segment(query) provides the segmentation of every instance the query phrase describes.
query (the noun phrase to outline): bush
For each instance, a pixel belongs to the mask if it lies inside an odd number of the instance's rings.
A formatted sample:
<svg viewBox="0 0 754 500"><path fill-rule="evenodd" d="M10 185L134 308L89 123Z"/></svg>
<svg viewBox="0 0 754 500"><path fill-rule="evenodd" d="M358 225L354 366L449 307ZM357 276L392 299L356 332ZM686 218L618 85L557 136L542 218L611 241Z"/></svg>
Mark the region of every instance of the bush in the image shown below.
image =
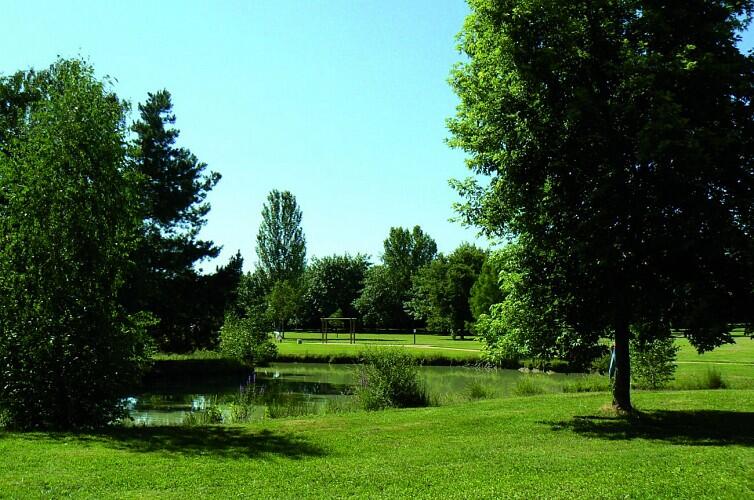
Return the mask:
<svg viewBox="0 0 754 500"><path fill-rule="evenodd" d="M609 371L610 362L611 358L611 354L608 350L608 352L597 358L592 361L589 371L592 373L597 373L601 375L606 375Z"/></svg>
<svg viewBox="0 0 754 500"><path fill-rule="evenodd" d="M717 369L711 368L706 371L702 379L702 386L707 389L723 389L727 388L727 384L722 375Z"/></svg>
<svg viewBox="0 0 754 500"><path fill-rule="evenodd" d="M513 390L513 394L517 396L525 396L540 395L546 392L542 384L532 376L522 376L517 382Z"/></svg>
<svg viewBox="0 0 754 500"><path fill-rule="evenodd" d="M675 345L672 337L654 339L650 342L631 341L631 374L633 382L640 388L657 389L664 386L673 379L676 367L675 360L679 348Z"/></svg>
<svg viewBox="0 0 754 500"><path fill-rule="evenodd" d="M395 348L367 350L364 354L363 363L359 368L358 383L355 389L355 393L363 408L370 410L377 410L392 407L417 407L429 405L429 398L425 386L419 377L418 366L414 357L403 349Z"/></svg>
<svg viewBox="0 0 754 500"><path fill-rule="evenodd" d="M609 378L603 375L591 374L593 375L580 376L574 380L564 384L562 388L563 392L568 393L597 392L606 392L611 390L611 382Z"/></svg>
<svg viewBox="0 0 754 500"><path fill-rule="evenodd" d="M225 356L238 359L251 366L257 366L275 358L277 354L277 346L270 338L268 324L258 316L246 318L240 318L228 315L220 332L220 351Z"/></svg>
<svg viewBox="0 0 754 500"><path fill-rule="evenodd" d="M478 400L485 399L493 397L494 392L490 389L484 385L478 380L473 380L468 383L466 392L469 399L472 400Z"/></svg>
<svg viewBox="0 0 754 500"><path fill-rule="evenodd" d="M483 343L482 360L491 365L506 368L517 368L525 350L521 346L521 342L504 319L502 312L503 304L494 305L490 314L481 314L471 331Z"/></svg>
<svg viewBox="0 0 754 500"><path fill-rule="evenodd" d="M211 399L205 404L204 408L184 414L181 424L185 426L196 426L218 424L223 423L224 420L222 412L215 399Z"/></svg>

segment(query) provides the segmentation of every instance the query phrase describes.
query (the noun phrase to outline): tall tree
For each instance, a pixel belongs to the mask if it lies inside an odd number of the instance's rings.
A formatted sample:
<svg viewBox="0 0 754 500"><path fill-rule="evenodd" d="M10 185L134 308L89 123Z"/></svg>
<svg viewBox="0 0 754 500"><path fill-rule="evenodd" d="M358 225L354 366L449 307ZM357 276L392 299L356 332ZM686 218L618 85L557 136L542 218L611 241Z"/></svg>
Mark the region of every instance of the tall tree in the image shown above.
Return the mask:
<svg viewBox="0 0 754 500"><path fill-rule="evenodd" d="M392 227L387 238L384 242L384 252L382 256L383 262L398 281L403 285L402 289L407 290L410 286L411 277L420 268L430 263L434 258L437 252L436 242L417 225L411 231L401 227Z"/></svg>
<svg viewBox="0 0 754 500"><path fill-rule="evenodd" d="M102 425L125 414L121 396L132 383L147 355L138 324L127 317L117 300L138 228L136 185L125 170L125 106L105 83L96 79L90 66L80 60L59 60L46 71L20 78L0 79L0 88L23 82L21 90L35 99L17 101L4 110L14 115L14 123L3 122L0 136L13 139L4 143L0 158L0 191L6 200L0 207L0 403L14 425L25 427L76 427Z"/></svg>
<svg viewBox="0 0 754 500"><path fill-rule="evenodd" d="M149 94L145 103L139 105L140 119L131 126L136 136L131 153L133 170L141 177L141 205L143 220L142 240L136 255L138 270L129 280L129 286L124 294L124 303L132 310L148 310L161 321L156 328L155 335L162 349L182 352L199 346L192 339L192 329L202 322L202 311L195 306L193 294L203 285L202 280L194 268L195 263L218 255L220 249L211 242L199 239L198 235L206 220L211 205L205 201L208 193L220 179L220 174L213 172L205 173L207 165L199 161L189 150L175 145L180 133L174 126L176 119L172 109L171 95L166 89Z"/></svg>
<svg viewBox="0 0 754 500"><path fill-rule="evenodd" d="M471 0L471 12L460 35L460 48L468 59L454 68L450 81L461 100L456 117L450 120L451 144L470 153L468 165L475 173L492 176L488 187L469 180L455 184L468 201L461 208L466 222L481 226L488 234L514 239L520 244L514 302L524 308L523 315L550 326L542 329L541 348L551 347L565 331L584 344L593 344L604 334L614 337L617 361L614 405L631 410L629 344L632 333L646 339L669 336L671 326L680 327L700 352L730 341L728 322L735 317L752 321L754 198L754 122L751 103L754 92L754 58L738 50L739 34L752 14L752 1L693 1L662 3L633 0L554 2L547 0Z"/></svg>
<svg viewBox="0 0 754 500"><path fill-rule="evenodd" d="M273 190L268 194L267 201L262 208L262 222L258 231L256 248L259 261L258 266L267 282L269 291L276 282L281 281L297 282L301 277L305 269L306 247L304 235L301 225L302 213L293 194L288 191Z"/></svg>

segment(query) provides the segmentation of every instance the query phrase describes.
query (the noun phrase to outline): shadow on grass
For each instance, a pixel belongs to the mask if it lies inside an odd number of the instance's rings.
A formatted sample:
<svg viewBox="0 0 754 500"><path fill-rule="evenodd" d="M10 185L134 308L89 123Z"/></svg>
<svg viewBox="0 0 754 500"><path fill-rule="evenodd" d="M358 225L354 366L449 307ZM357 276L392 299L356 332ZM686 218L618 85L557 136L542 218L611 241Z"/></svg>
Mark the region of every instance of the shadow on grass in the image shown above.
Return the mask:
<svg viewBox="0 0 754 500"><path fill-rule="evenodd" d="M326 453L322 448L294 435L264 430L253 431L240 427L209 427L158 426L154 427L137 427L115 428L87 434L57 433L39 433L19 434L30 439L60 441L85 445L102 446L136 452L171 454L189 456L206 456L224 458L252 458L269 454L296 459L311 456L322 456Z"/></svg>
<svg viewBox="0 0 754 500"><path fill-rule="evenodd" d="M663 411L637 412L630 416L606 416L602 415L576 416L570 420L555 422L541 422L550 426L553 431L570 431L588 437L612 440L621 440L644 439L665 441L672 444L706 446L733 445L754 446L754 412L744 412L708 410L694 411Z"/></svg>

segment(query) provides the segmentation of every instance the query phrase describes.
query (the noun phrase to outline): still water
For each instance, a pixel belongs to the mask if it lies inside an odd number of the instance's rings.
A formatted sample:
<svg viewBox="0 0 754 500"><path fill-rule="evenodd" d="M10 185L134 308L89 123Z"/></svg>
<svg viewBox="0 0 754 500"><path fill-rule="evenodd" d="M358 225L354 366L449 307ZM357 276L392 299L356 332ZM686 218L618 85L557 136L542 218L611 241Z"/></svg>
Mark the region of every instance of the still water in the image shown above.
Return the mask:
<svg viewBox="0 0 754 500"><path fill-rule="evenodd" d="M284 394L288 400L300 400L312 405L326 404L329 400L352 397L351 389L357 378L358 365L305 363L274 363L267 367L258 368L253 376L225 376L187 382L182 380L166 381L148 392L133 395L127 399L131 416L136 424L159 425L180 423L186 413L204 409L210 402L221 405L232 400L242 390L249 387L262 394L277 395ZM489 396L503 396L511 394L518 380L527 375L515 370L510 370L461 367L430 366L420 368L420 373L430 394L441 401L449 401L462 398L475 387L483 387ZM581 375L552 374L539 376L542 385L553 392L560 390L561 382Z"/></svg>

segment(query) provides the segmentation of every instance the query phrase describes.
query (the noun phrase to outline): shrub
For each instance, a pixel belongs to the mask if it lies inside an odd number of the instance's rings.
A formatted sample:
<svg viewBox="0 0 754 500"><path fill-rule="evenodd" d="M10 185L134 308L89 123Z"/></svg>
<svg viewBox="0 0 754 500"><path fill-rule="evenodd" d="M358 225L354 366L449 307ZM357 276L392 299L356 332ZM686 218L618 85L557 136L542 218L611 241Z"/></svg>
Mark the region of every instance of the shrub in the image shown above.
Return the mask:
<svg viewBox="0 0 754 500"><path fill-rule="evenodd" d="M593 373L597 373L603 375L608 374L610 363L612 353L608 352L593 360L590 367L589 371Z"/></svg>
<svg viewBox="0 0 754 500"><path fill-rule="evenodd" d="M196 426L218 424L222 423L224 419L221 410L214 400L210 400L203 409L189 412L184 415L181 424L185 426Z"/></svg>
<svg viewBox="0 0 754 500"><path fill-rule="evenodd" d="M220 332L220 350L224 356L238 359L252 366L262 364L274 358L277 354L277 347L270 338L268 324L259 315L246 318L240 318L228 315Z"/></svg>
<svg viewBox="0 0 754 500"><path fill-rule="evenodd" d="M528 396L544 394L546 391L540 381L531 376L522 376L517 382L513 390L513 394L517 396Z"/></svg>
<svg viewBox="0 0 754 500"><path fill-rule="evenodd" d="M466 392L469 399L474 400L486 399L493 396L493 391L483 385L481 381L477 380L473 380L467 384Z"/></svg>
<svg viewBox="0 0 754 500"><path fill-rule="evenodd" d="M709 368L701 377L699 383L701 389L725 389L728 385L722 376L721 372L713 368Z"/></svg>
<svg viewBox="0 0 754 500"><path fill-rule="evenodd" d="M565 383L562 388L563 392L568 393L595 392L608 392L611 388L611 383L609 378L603 375L594 375L580 376L572 381Z"/></svg>
<svg viewBox="0 0 754 500"><path fill-rule="evenodd" d="M391 407L416 407L429 405L429 397L423 382L419 379L418 367L415 358L403 349L395 348L373 349L365 351L362 364L359 368L358 383L355 389L355 393L363 408L370 410L376 410Z"/></svg>
<svg viewBox="0 0 754 500"><path fill-rule="evenodd" d="M631 373L632 379L638 388L660 389L673 379L676 367L675 363L676 355L679 349L675 344L672 337L654 339L650 342L631 341L631 362L632 366Z"/></svg>
<svg viewBox="0 0 754 500"><path fill-rule="evenodd" d="M503 314L503 304L499 304L492 307L491 314L481 314L471 332L483 342L482 359L491 365L506 368L513 368L518 367L519 361L523 356L525 351L522 347L518 338L505 320Z"/></svg>

